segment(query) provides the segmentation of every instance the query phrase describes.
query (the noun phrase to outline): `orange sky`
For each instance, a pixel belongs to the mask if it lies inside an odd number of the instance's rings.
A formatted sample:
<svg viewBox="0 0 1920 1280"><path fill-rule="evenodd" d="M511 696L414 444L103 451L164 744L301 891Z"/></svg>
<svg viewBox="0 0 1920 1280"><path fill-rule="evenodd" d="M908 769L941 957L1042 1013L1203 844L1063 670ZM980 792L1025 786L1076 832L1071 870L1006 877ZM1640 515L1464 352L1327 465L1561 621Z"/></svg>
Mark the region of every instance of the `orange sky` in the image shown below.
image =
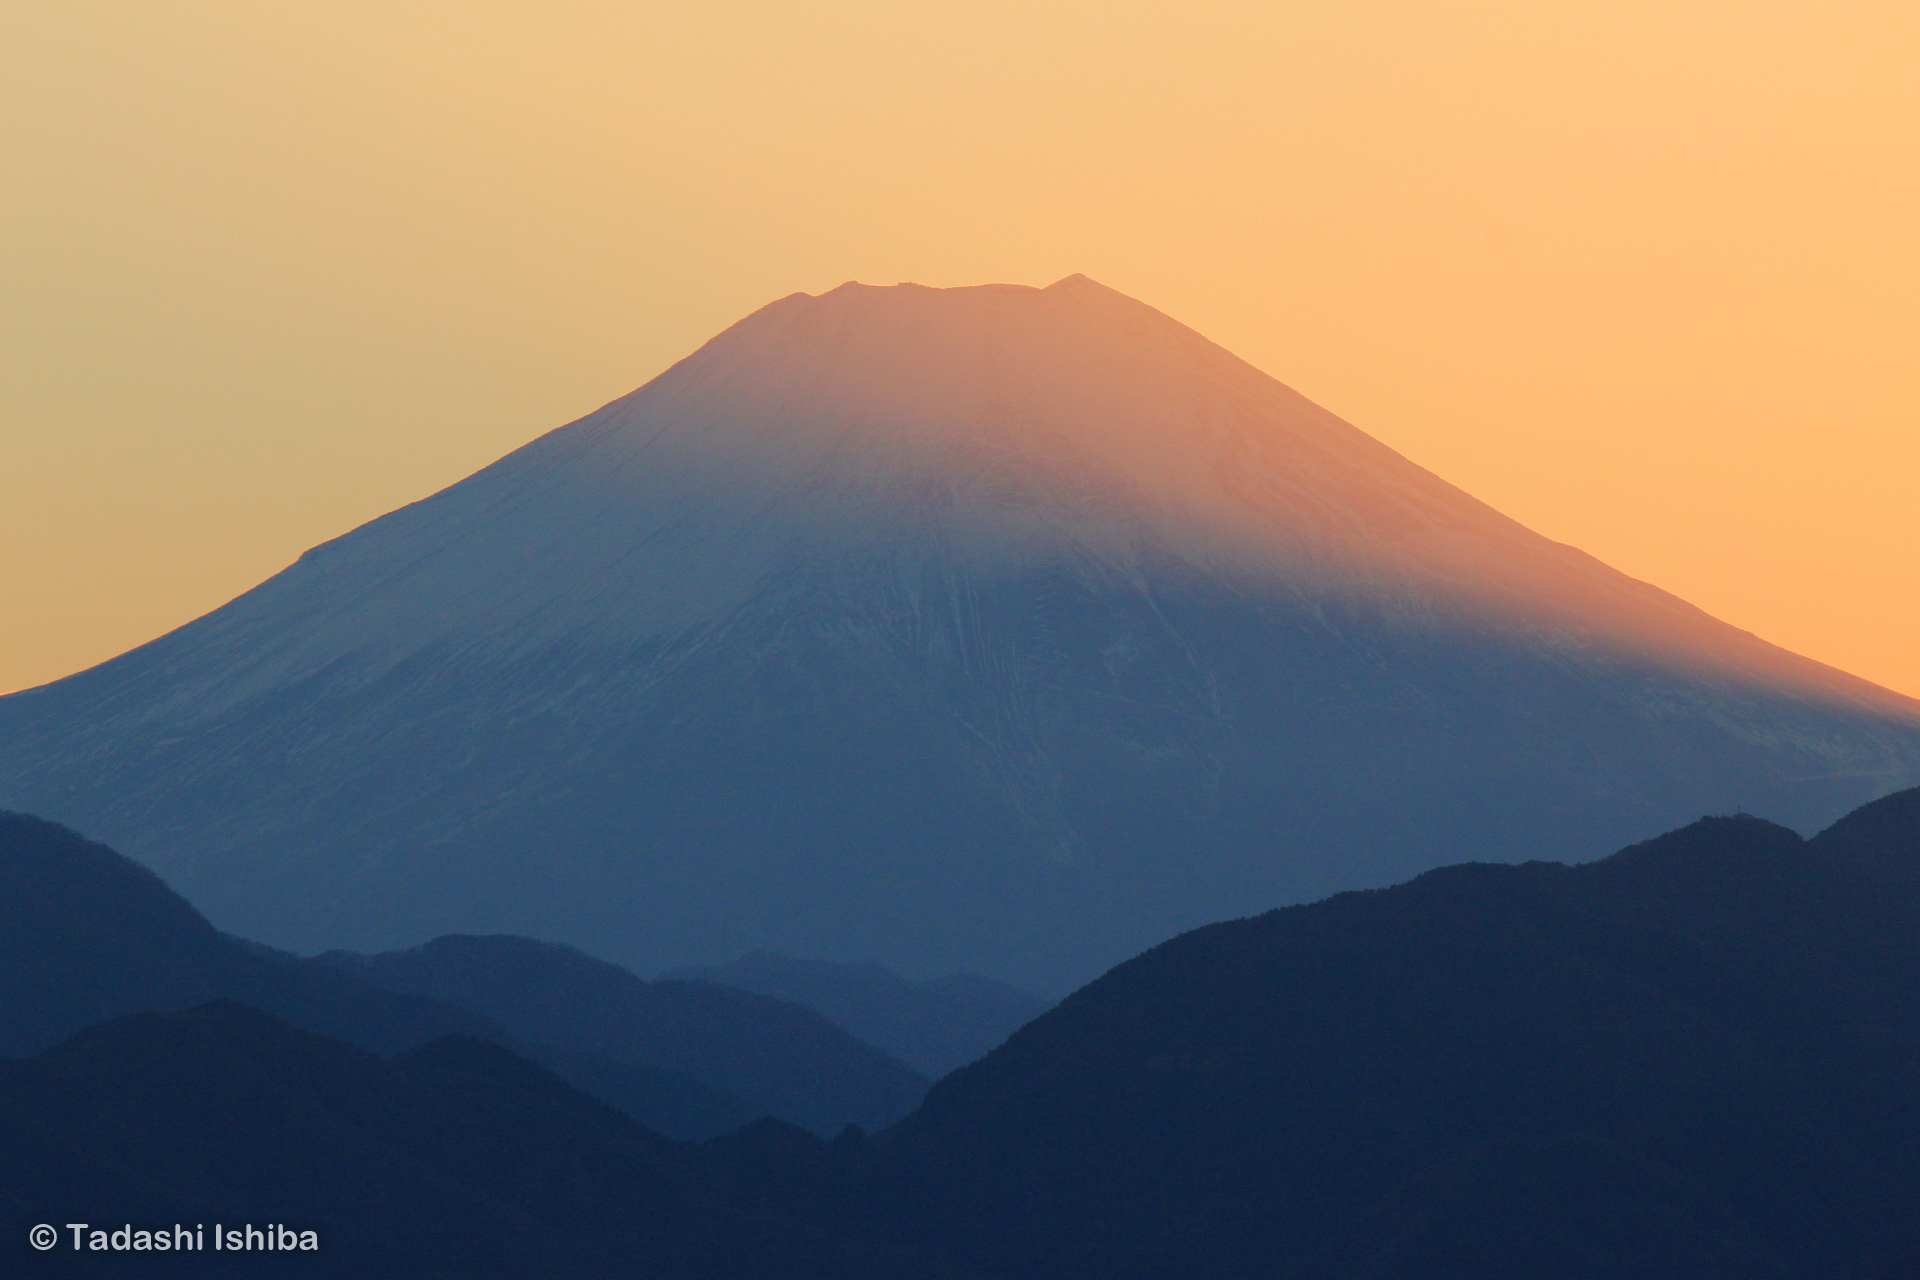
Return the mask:
<svg viewBox="0 0 1920 1280"><path fill-rule="evenodd" d="M0 12L0 664L0 690L84 668L214 607L331 535L430 491L643 381L732 320L777 296L848 280L1046 283L1077 270L1168 311L1505 512L1767 638L1915 695L1920 683L1920 5L1830 0L1240 4L848 3L353 0L151 4L67 1Z"/></svg>

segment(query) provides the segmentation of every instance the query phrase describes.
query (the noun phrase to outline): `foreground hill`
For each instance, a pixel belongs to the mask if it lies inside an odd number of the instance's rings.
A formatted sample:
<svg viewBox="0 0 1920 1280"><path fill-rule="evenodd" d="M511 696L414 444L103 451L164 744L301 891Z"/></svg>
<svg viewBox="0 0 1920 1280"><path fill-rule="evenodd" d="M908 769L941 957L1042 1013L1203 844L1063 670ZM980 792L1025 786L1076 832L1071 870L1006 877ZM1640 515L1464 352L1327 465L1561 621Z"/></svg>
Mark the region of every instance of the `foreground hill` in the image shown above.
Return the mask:
<svg viewBox="0 0 1920 1280"><path fill-rule="evenodd" d="M67 1237L46 1257L30 1253L25 1234L33 1221L160 1227L248 1223L317 1231L315 1253L234 1258L231 1254L82 1256L100 1275L155 1274L293 1274L353 1277L629 1277L665 1280L905 1278L936 1274L899 1257L847 1246L790 1223L729 1210L704 1188L693 1151L667 1141L499 1047L466 1037L448 1037L384 1060L227 1001L177 1013L137 1015L103 1024L31 1059L0 1065L0 1202L9 1212L1 1255L20 1276L75 1263Z"/></svg>
<svg viewBox="0 0 1920 1280"><path fill-rule="evenodd" d="M292 950L391 948L449 932L554 937L643 972L763 950L883 963L905 972L980 972L1045 991L1069 989L1140 949L1193 926L1465 859L1588 858L1701 813L1756 806L1809 831L1872 796L1920 780L1920 705L1782 651L1503 517L1153 309L1076 275L1047 288L846 287L771 303L644 387L443 491L325 544L220 610L89 672L0 699L0 801L91 831L166 876L224 929Z"/></svg>
<svg viewBox="0 0 1920 1280"><path fill-rule="evenodd" d="M1920 1257L1920 790L1867 805L1812 841L1753 817L1710 818L1589 865L1454 865L1385 891L1355 893L1190 932L1119 966L933 1089L919 1114L870 1149L868 1174L843 1184L841 1212L1008 1276L1051 1280L1245 1276L1393 1280L1656 1277L1815 1277L1899 1274L1898 1259Z"/></svg>
<svg viewBox="0 0 1920 1280"><path fill-rule="evenodd" d="M873 1138L850 1129L830 1142L769 1117L705 1144L670 1143L493 1044L453 1035L384 1060L231 1003L109 1021L22 1062L0 1062L0 1257L79 1275L59 1251L27 1263L26 1226L93 1216L130 1222L264 1220L323 1230L330 1246L316 1271L353 1276L840 1276L878 1280L1240 1280L1908 1280L1920 1267L1920 789L1865 805L1810 841L1755 817L1710 817L1592 864L1454 865L1388 890L1354 893L1192 931L1121 965L933 1087L915 1115ZM491 947L525 950L522 940L462 939L495 972Z"/></svg>
<svg viewBox="0 0 1920 1280"><path fill-rule="evenodd" d="M41 1051L83 1027L126 1013L179 1010L217 997L240 1001L310 1030L380 1053L408 1049L455 1032L489 1039L536 1058L562 1077L674 1138L713 1137L769 1113L831 1132L850 1121L878 1127L904 1115L924 1092L926 1080L797 1005L698 984L649 984L580 954L523 940L471 940L461 979L413 993L371 980L372 974L408 974L433 987L420 966L462 947L455 939L411 953L412 961L309 961L223 935L151 872L63 827L26 815L0 813L0 1057ZM531 1019L502 991L516 984L528 1000L549 1007L545 1019ZM501 964L489 973L474 960L497 955ZM500 1016L479 1012L463 996L499 1009ZM526 985L542 977L555 982L535 990ZM744 1084L750 1100L729 1086Z"/></svg>

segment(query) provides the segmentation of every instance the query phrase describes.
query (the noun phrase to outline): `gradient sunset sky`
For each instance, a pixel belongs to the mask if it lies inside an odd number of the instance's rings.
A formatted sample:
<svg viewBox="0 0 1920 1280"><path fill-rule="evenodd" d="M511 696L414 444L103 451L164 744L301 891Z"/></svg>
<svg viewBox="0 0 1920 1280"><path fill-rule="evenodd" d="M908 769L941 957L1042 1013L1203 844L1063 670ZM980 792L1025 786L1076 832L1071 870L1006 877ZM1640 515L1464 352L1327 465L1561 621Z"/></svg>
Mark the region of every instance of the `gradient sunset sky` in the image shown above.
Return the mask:
<svg viewBox="0 0 1920 1280"><path fill-rule="evenodd" d="M1507 514L1784 646L1920 696L1920 5L1846 0L1175 4L434 2L63 3L1 12L0 377L0 691L33 685L94 664L217 606L327 538L453 481L536 435L624 393L765 301L845 281L1044 284L1079 271L1170 313Z"/></svg>

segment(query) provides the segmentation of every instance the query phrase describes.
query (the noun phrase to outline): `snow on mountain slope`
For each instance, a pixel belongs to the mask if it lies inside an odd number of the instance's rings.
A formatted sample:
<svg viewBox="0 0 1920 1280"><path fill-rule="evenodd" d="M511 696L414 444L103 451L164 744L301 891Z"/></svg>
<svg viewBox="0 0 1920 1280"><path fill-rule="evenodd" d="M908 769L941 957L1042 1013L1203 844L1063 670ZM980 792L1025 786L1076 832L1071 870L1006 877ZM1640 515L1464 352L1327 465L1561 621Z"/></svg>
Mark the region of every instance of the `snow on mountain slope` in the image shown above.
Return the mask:
<svg viewBox="0 0 1920 1280"><path fill-rule="evenodd" d="M1076 275L1047 288L845 287L764 307L649 384L439 493L334 540L213 614L90 672L0 701L0 801L74 823L148 861L229 927L290 945L385 947L456 929L564 937L642 967L719 958L755 947L927 968L972 968L1056 987L1184 926L1457 858L1587 855L1710 809L1750 806L1807 826L1920 776L1920 706L1772 646L1503 517L1151 308Z"/></svg>

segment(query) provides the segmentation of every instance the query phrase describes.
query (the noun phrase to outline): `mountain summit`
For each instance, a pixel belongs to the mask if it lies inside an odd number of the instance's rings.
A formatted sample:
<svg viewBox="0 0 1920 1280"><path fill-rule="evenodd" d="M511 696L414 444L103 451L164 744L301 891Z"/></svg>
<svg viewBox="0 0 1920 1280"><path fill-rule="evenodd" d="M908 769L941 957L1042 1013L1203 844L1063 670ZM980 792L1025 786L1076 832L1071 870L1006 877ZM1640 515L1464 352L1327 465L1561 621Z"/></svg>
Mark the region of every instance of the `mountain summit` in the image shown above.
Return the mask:
<svg viewBox="0 0 1920 1280"><path fill-rule="evenodd" d="M1047 287L847 286L772 302L645 386L441 492L333 540L211 615L90 671L0 700L0 802L76 825L159 869L225 927L286 946L381 949L452 931L561 937L645 970L755 949L884 962L911 973L968 968L1055 990L1182 928L1463 858L1587 857L1704 811L1752 808L1805 828L1920 776L1920 704L1770 646L1498 514L1156 310L1077 275Z"/></svg>

